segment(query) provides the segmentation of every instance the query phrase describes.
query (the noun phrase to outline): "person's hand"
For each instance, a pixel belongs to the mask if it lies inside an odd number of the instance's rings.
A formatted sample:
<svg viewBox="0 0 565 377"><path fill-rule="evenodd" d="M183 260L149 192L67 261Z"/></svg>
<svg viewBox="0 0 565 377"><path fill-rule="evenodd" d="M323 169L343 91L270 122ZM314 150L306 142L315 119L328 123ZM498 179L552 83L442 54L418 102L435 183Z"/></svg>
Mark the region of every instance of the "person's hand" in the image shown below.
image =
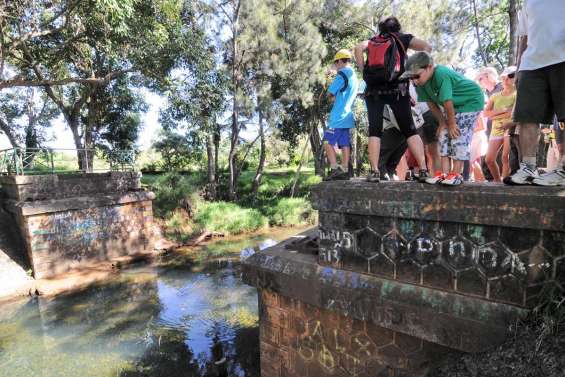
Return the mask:
<svg viewBox="0 0 565 377"><path fill-rule="evenodd" d="M500 127L505 130L508 130L514 127L515 125L515 123L513 122L506 122L504 123L503 123Z"/></svg>
<svg viewBox="0 0 565 377"><path fill-rule="evenodd" d="M451 139L455 139L459 137L461 134L456 124L449 124L448 127L448 134Z"/></svg>

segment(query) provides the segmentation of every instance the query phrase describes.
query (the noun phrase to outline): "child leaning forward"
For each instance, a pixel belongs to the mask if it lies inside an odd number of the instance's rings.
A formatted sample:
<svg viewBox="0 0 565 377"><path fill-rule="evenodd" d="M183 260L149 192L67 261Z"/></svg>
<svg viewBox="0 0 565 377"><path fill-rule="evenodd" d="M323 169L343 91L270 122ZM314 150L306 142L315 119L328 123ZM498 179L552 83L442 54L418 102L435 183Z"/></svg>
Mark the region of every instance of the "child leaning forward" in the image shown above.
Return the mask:
<svg viewBox="0 0 565 377"><path fill-rule="evenodd" d="M426 179L425 182L431 184L458 185L463 183L462 173L464 162L470 160L470 147L472 139L474 126L479 113L483 110L484 98L481 88L473 81L466 78L458 72L442 65L435 65L430 54L426 52L417 52L407 59L405 72L400 78L411 79L415 86L419 102L426 102L439 124L438 137L442 167L442 171L436 172L434 176Z"/></svg>

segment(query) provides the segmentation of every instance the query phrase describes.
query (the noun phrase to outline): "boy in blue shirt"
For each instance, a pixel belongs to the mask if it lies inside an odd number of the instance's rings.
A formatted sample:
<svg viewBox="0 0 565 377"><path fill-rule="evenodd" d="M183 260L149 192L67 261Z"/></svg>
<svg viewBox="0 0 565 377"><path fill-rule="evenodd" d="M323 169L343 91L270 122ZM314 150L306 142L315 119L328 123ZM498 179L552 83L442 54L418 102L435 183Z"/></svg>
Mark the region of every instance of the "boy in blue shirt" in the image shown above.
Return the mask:
<svg viewBox="0 0 565 377"><path fill-rule="evenodd" d="M334 102L328 121L328 128L324 133L323 137L324 149L327 155L331 169L330 173L324 180L349 180L349 175L348 168L351 148L350 135L350 129L355 127L355 122L353 114L353 105L357 95L357 91L358 83L356 75L351 66L352 55L348 50L342 49L335 54L334 63L338 73L328 89L328 94ZM342 155L341 161L342 165L338 165L336 153L334 148L336 145L341 149Z"/></svg>

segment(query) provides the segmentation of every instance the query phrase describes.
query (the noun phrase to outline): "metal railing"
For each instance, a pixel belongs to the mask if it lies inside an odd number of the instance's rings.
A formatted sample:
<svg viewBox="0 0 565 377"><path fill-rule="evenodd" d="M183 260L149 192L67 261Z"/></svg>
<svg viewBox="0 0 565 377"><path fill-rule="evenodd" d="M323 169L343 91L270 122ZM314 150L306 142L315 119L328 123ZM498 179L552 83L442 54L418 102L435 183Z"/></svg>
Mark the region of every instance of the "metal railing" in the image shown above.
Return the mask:
<svg viewBox="0 0 565 377"><path fill-rule="evenodd" d="M86 173L102 171L131 171L135 170L135 155L133 151L123 151L115 150L104 153L93 149L30 148L12 148L10 149L0 150L0 175L25 175L48 174L73 173L79 172Z"/></svg>

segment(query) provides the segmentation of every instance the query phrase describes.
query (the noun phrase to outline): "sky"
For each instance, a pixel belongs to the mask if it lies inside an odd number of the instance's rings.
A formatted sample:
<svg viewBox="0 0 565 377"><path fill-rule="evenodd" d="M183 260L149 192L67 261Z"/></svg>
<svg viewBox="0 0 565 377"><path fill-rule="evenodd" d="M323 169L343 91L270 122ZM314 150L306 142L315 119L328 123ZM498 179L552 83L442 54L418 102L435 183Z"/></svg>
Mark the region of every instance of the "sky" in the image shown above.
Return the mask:
<svg viewBox="0 0 565 377"><path fill-rule="evenodd" d="M145 89L140 90L150 108L141 116L142 120L142 129L139 134L138 145L141 151L149 149L158 136L160 128L159 119L159 112L166 102L163 97ZM55 149L74 149L75 147L71 131L67 126L62 115L52 122L52 126L47 133L47 141L44 146ZM12 148L7 138L4 134L0 134L0 150Z"/></svg>

